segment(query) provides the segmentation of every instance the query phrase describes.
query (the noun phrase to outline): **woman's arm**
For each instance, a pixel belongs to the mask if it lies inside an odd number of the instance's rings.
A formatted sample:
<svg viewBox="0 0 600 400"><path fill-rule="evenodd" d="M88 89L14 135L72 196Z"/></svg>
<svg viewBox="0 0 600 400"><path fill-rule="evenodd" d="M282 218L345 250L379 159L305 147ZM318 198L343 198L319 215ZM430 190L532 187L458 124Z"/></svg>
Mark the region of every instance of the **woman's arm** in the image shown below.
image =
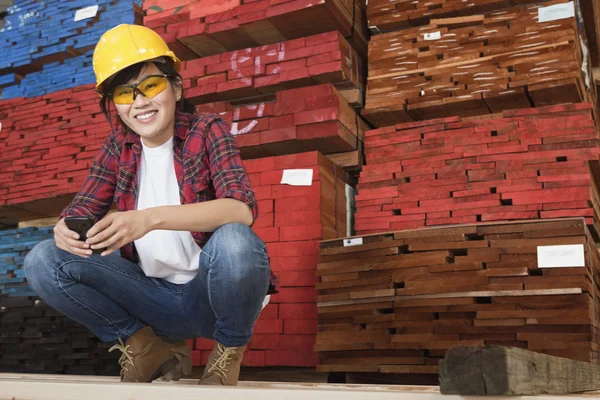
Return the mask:
<svg viewBox="0 0 600 400"><path fill-rule="evenodd" d="M104 254L109 254L125 244L136 240L155 229L200 232L211 232L228 223L241 223L251 226L258 216L258 211L255 195L244 167L234 138L224 120L218 119L209 124L205 136L205 150L208 157L211 178L216 194L215 200L192 204L156 207L138 211L137 210L111 214L96 223L88 233L88 242L94 249L110 247Z"/></svg>
<svg viewBox="0 0 600 400"><path fill-rule="evenodd" d="M252 209L244 202L231 198L223 198L200 203L175 206L165 206L150 208L142 211L146 214L150 230L170 230L200 232L213 232L221 226L230 223L240 223L250 226L253 221Z"/></svg>
<svg viewBox="0 0 600 400"><path fill-rule="evenodd" d="M198 138L205 137L205 150L208 160L210 175L216 194L216 199L206 202L176 206L163 206L145 210L150 230L179 230L197 232L213 232L221 226L230 223L240 223L251 226L258 214L255 195L244 167L234 137L230 132L229 126L220 118L208 124L206 133L197 132Z"/></svg>

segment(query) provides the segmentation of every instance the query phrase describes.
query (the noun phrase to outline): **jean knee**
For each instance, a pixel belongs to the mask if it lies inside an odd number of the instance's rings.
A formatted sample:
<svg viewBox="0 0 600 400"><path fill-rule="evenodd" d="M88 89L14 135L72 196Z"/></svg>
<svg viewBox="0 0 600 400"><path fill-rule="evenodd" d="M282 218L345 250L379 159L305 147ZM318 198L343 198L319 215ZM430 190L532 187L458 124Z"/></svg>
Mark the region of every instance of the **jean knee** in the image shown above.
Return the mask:
<svg viewBox="0 0 600 400"><path fill-rule="evenodd" d="M257 250L265 250L265 243L256 235L252 228L244 224L238 223L230 223L222 226L214 232L212 240L218 245L220 250L225 250L232 256L243 256L248 253L251 253Z"/></svg>
<svg viewBox="0 0 600 400"><path fill-rule="evenodd" d="M257 269L264 270L269 268L268 256L267 256L265 243L261 240L249 226L238 223L230 223L222 226L215 231L206 252L210 255L214 262L216 260L224 261L231 273L241 278L245 276L255 274Z"/></svg>
<svg viewBox="0 0 600 400"><path fill-rule="evenodd" d="M54 240L48 239L36 245L25 257L23 267L28 284L35 290L38 291L41 286L52 277L54 270L54 261L59 250Z"/></svg>

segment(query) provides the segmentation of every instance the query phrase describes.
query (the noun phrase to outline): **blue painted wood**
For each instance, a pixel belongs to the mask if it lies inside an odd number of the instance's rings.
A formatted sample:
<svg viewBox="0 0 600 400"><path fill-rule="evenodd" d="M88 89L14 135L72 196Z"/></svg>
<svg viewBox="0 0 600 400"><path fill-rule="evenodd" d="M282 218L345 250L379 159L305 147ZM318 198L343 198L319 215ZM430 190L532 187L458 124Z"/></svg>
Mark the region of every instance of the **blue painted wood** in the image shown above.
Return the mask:
<svg viewBox="0 0 600 400"><path fill-rule="evenodd" d="M37 228L33 227L24 228L0 231L0 276L0 299L4 296L33 296L31 290L27 285L23 285L26 281L25 274L23 268L23 263L26 256L37 244L45 240L53 238L53 234L52 227Z"/></svg>
<svg viewBox="0 0 600 400"><path fill-rule="evenodd" d="M22 97L29 98L92 83L96 80L91 65L93 48L102 34L107 30L119 24L125 23L134 24L134 2L125 0L46 0L42 1L24 0L15 0L14 5L6 10L8 14L4 19L5 27L0 30L0 75L0 100ZM76 10L94 5L100 6L96 18L74 21ZM39 70L27 74L21 82L17 83L11 69L27 66L35 65ZM59 55L64 61L40 64L46 57ZM76 57L66 51L71 48L85 53Z"/></svg>

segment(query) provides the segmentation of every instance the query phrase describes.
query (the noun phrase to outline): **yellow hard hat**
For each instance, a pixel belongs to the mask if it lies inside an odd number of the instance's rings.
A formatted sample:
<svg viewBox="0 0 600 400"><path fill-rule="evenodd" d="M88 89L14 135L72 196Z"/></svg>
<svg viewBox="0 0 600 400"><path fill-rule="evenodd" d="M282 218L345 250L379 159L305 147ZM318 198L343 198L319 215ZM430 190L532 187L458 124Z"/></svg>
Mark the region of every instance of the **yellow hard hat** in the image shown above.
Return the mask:
<svg viewBox="0 0 600 400"><path fill-rule="evenodd" d="M97 82L96 86L96 90L102 92L102 84L110 77L116 73L130 66L140 62L146 61L165 56L173 60L176 71L180 71L181 63L174 53L170 51L164 40L155 32L151 29L140 25L120 24L104 33L96 45L93 56L93 67Z"/></svg>

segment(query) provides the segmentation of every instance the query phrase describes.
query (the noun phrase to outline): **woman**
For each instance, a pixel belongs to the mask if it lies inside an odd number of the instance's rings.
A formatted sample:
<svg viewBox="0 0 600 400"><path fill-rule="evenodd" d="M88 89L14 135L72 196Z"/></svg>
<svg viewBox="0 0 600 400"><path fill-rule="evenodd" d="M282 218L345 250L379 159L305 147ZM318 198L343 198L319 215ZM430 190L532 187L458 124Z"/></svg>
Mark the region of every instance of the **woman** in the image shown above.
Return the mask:
<svg viewBox="0 0 600 400"><path fill-rule="evenodd" d="M267 293L275 293L276 279L271 275L265 245L250 228L258 213L255 197L233 138L223 120L212 114L195 114L193 105L184 99L179 60L156 33L142 26L120 25L102 35L94 51L93 62L102 111L111 122L111 104L118 114L118 124L97 155L82 188L62 214L54 229L55 239L38 244L25 259L25 269L29 284L50 306L87 327L104 342L118 342L111 350L121 350L121 376L123 381L150 382L155 379L177 380L191 371L191 352L185 340L200 337L216 339L217 343L210 357L200 384L236 385L243 353ZM66 226L64 216L90 216L95 222L84 241ZM118 211L107 215L114 200Z"/></svg>

